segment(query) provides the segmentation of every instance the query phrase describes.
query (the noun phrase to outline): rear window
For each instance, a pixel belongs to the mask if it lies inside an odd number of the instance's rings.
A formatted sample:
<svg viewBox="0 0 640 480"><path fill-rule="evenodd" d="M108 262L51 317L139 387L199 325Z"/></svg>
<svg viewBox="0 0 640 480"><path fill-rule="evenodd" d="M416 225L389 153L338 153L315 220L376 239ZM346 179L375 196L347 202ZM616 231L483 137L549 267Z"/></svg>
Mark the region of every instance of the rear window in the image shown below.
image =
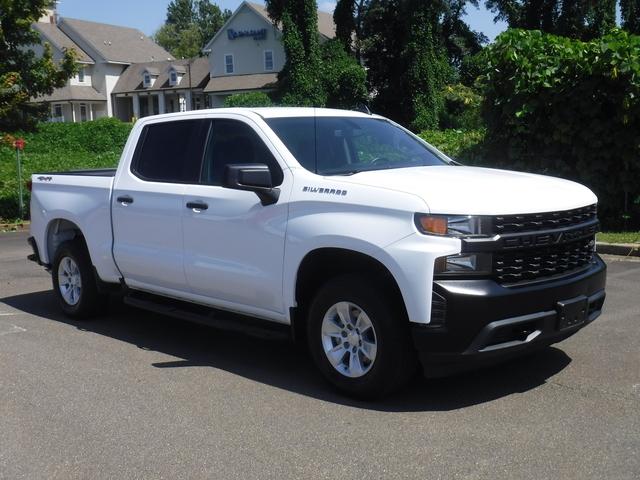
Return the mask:
<svg viewBox="0 0 640 480"><path fill-rule="evenodd" d="M175 183L198 183L206 140L211 121L201 119L199 120L186 120L153 124L146 126L141 135L132 165L132 172L144 180Z"/></svg>
<svg viewBox="0 0 640 480"><path fill-rule="evenodd" d="M266 119L267 123L303 167L312 172L323 175L340 175L357 173L363 171L422 166L447 165L447 161L409 133L384 119L352 117L291 117Z"/></svg>

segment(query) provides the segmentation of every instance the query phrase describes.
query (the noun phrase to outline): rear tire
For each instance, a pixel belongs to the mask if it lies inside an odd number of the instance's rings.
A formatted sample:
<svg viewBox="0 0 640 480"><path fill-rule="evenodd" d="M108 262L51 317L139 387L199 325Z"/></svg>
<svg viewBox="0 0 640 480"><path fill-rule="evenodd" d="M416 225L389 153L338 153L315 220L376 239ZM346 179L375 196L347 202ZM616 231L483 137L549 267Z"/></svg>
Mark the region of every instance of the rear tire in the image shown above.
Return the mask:
<svg viewBox="0 0 640 480"><path fill-rule="evenodd" d="M61 308L67 316L77 319L89 318L96 315L100 309L106 305L106 296L99 294L95 276L93 271L91 259L83 242L78 239L62 243L57 250L53 260L52 271L53 290Z"/></svg>
<svg viewBox="0 0 640 480"><path fill-rule="evenodd" d="M369 278L358 275L344 275L331 280L318 291L309 310L307 335L310 352L317 366L326 379L338 389L351 396L364 399L376 399L403 387L416 372L416 357L410 338L407 318L401 308L397 308L388 296L388 290Z"/></svg>

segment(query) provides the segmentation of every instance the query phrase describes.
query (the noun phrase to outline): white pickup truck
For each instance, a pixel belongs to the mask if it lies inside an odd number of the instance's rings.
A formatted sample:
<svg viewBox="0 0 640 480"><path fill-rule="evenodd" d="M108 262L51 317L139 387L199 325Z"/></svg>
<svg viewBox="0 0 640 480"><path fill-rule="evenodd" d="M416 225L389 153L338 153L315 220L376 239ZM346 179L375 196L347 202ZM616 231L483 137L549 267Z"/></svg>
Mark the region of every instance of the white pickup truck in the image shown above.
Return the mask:
<svg viewBox="0 0 640 480"><path fill-rule="evenodd" d="M34 174L32 178L30 257L51 271L54 291L65 314L82 318L100 311L106 293L118 290L129 304L190 320L253 332L286 332L307 346L320 371L334 386L351 395L373 398L397 389L413 375L420 360L426 376L439 376L529 352L570 336L600 315L605 297L606 266L595 252L596 197L588 188L566 180L530 174L461 166L399 125L379 116L350 111L304 108L212 109L144 118L134 125L117 169Z"/></svg>

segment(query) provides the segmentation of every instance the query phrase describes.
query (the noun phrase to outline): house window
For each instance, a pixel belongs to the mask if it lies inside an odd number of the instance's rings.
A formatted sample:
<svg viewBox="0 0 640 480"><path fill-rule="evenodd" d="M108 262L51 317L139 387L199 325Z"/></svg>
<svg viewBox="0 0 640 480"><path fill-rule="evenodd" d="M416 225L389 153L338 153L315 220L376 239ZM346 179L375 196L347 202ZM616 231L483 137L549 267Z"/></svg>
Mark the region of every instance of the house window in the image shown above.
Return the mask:
<svg viewBox="0 0 640 480"><path fill-rule="evenodd" d="M80 118L81 122L85 122L88 120L87 109L87 105L85 104L80 104Z"/></svg>
<svg viewBox="0 0 640 480"><path fill-rule="evenodd" d="M224 58L225 60L225 72L226 74L230 74L234 73L234 62L233 55L231 54L225 54Z"/></svg>
<svg viewBox="0 0 640 480"><path fill-rule="evenodd" d="M151 87L151 75L147 72L145 72L143 76L143 84L145 88L147 88Z"/></svg>
<svg viewBox="0 0 640 480"><path fill-rule="evenodd" d="M80 67L78 73L78 82L80 83L84 83L85 81L85 67Z"/></svg>
<svg viewBox="0 0 640 480"><path fill-rule="evenodd" d="M176 86L178 82L177 81L177 72L174 70L170 70L170 85L172 86Z"/></svg>
<svg viewBox="0 0 640 480"><path fill-rule="evenodd" d="M274 68L273 55L273 51L269 50L265 50L267 51L264 51L264 67L265 71L272 71Z"/></svg>
<svg viewBox="0 0 640 480"><path fill-rule="evenodd" d="M53 107L53 120L56 121L62 121L64 120L63 113L63 108L61 104L54 104Z"/></svg>

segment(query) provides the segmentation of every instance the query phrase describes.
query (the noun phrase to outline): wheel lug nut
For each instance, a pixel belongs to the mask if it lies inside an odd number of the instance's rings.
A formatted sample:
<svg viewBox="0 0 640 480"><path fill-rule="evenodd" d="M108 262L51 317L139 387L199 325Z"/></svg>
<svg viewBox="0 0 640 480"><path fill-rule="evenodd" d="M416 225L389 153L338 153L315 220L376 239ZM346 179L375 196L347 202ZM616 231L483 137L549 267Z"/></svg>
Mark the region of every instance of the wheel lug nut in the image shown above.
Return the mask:
<svg viewBox="0 0 640 480"><path fill-rule="evenodd" d="M348 349L349 344L347 343L349 342L344 342L343 345L344 348Z"/></svg>
<svg viewBox="0 0 640 480"><path fill-rule="evenodd" d="M341 334L342 337L347 337L347 333L346 331L342 331Z"/></svg>

